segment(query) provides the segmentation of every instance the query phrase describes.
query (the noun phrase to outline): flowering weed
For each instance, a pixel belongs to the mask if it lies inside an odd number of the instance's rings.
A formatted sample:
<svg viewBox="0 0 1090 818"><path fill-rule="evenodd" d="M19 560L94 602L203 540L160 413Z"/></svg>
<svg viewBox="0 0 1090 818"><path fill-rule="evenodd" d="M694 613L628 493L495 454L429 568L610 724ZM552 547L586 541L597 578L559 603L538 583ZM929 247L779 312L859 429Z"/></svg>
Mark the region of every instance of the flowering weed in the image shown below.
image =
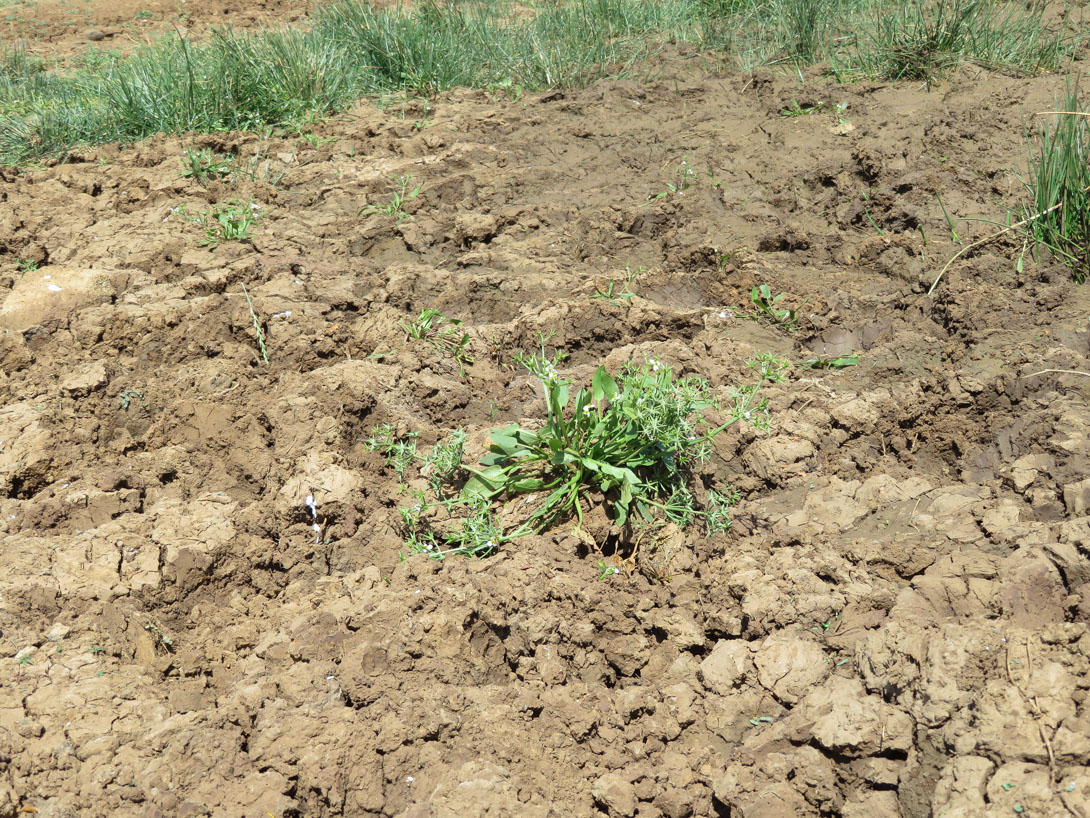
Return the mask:
<svg viewBox="0 0 1090 818"><path fill-rule="evenodd" d="M759 377L756 383L729 391L727 407L722 410L707 381L696 377L675 377L671 368L656 358L624 366L615 377L599 366L588 389L579 389L572 401L571 383L560 376L557 367L564 357L563 352L546 353L547 337L539 337L539 351L531 355L520 353L515 360L537 379L546 401L546 418L540 429L511 425L491 432L489 450L477 468L462 466L463 433L455 432L423 459L434 501L417 491L415 505L400 509L409 551L442 558L454 553L483 556L504 542L574 517L581 525L585 510L602 498L616 526L674 524L683 529L702 518L708 535L727 530L730 524L729 508L739 499L735 491L710 491L701 510L692 489L693 468L709 459L713 438L742 419L760 430L769 428L768 402L759 394L764 385L782 380L789 364L770 355L761 355L746 364ZM522 495L533 495L530 513L512 530L505 534L492 516L492 505ZM378 427L367 446L386 451L390 463L398 445L391 427ZM468 475L459 493L444 497L441 490L461 475ZM705 414L712 411L721 413L715 422Z"/></svg>
<svg viewBox="0 0 1090 818"><path fill-rule="evenodd" d="M564 517L575 516L581 523L588 492L599 491L607 498L617 525L622 527L634 512L646 520L659 514L685 525L695 513L687 483L693 467L708 460L712 438L742 418L759 428L766 428L769 420L766 402L757 395L764 383L781 380L787 364L767 355L748 364L761 378L756 385L735 390L727 421L714 427L703 412L720 408L707 381L700 378L675 378L672 369L657 359L625 366L615 379L599 366L589 390L581 389L576 395L573 412L567 413L571 397L570 383L556 374L557 356L547 357L543 339L539 354L516 358L538 379L545 394L547 418L543 429L531 430L512 425L492 433L490 452L467 484L466 491L490 498L545 491L545 500L519 531L541 530Z"/></svg>
<svg viewBox="0 0 1090 818"><path fill-rule="evenodd" d="M404 490L406 472L417 458L417 443L418 433L413 432L399 437L393 427L387 423L373 429L369 438L364 444L368 451L378 452L384 455L386 459L386 466L393 469L398 478L400 486Z"/></svg>

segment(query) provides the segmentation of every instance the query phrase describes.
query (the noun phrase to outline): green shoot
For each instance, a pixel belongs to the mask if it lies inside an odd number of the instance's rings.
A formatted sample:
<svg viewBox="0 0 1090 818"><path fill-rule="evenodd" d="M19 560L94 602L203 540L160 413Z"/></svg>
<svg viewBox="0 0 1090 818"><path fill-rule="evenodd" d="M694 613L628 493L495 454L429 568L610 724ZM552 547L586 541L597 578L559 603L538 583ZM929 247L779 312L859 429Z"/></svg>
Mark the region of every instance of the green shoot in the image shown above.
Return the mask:
<svg viewBox="0 0 1090 818"><path fill-rule="evenodd" d="M751 302L754 308L753 318L763 318L774 324L792 330L798 319L797 309L778 308L778 303L784 298L785 294L773 296L769 285L763 284L751 288ZM808 299L804 299L800 308L807 303Z"/></svg>
<svg viewBox="0 0 1090 818"><path fill-rule="evenodd" d="M414 189L409 190L413 177L409 175L404 175L398 178L399 188L394 192L390 201L380 204L373 204L365 206L357 212L357 216L378 214L387 216L395 219L398 226L408 219L412 219L412 215L404 211L405 204L418 196L423 186L418 184Z"/></svg>
<svg viewBox="0 0 1090 818"><path fill-rule="evenodd" d="M959 245L963 243L956 230L954 220L949 213L940 195L936 191L936 196L948 225L954 243Z"/></svg>
<svg viewBox="0 0 1090 818"><path fill-rule="evenodd" d="M443 486L453 481L463 466L462 460L464 444L467 436L463 430L456 430L443 440L439 442L423 460L422 472L427 475L430 487L436 496L441 496Z"/></svg>
<svg viewBox="0 0 1090 818"><path fill-rule="evenodd" d="M392 425L385 424L374 428L364 446L369 451L378 452L384 455L386 466L392 469L397 476L402 491L405 487L405 475L417 458L417 443L418 433L409 433L402 437L398 437Z"/></svg>
<svg viewBox="0 0 1090 818"><path fill-rule="evenodd" d="M466 377L465 365L473 363L474 359L469 351L470 339L469 334L460 330L462 322L458 319L446 317L441 311L433 309L423 309L417 319L407 323L403 322L399 325L406 333L406 339L424 340L436 349L451 356L459 366L459 377Z"/></svg>
<svg viewBox="0 0 1090 818"><path fill-rule="evenodd" d="M186 178L192 178L202 185L207 186L208 182L225 178L231 174L236 161L235 155L229 154L218 154L206 149L201 149L196 151L187 149L182 160L183 170L179 176Z"/></svg>
<svg viewBox="0 0 1090 818"><path fill-rule="evenodd" d="M1030 144L1028 193L1030 202L1023 208L1027 233L1036 250L1043 246L1058 260L1069 267L1075 282L1084 283L1090 275L1090 153L1090 110L1083 108L1076 86L1068 87L1061 111L1053 113L1054 121L1045 120L1027 140Z"/></svg>
<svg viewBox="0 0 1090 818"><path fill-rule="evenodd" d="M259 320L254 308L252 300L244 283L241 286L246 298L253 325L255 330L257 342L262 358L265 363L269 363L269 357L267 351L264 334Z"/></svg>
<svg viewBox="0 0 1090 818"><path fill-rule="evenodd" d="M629 264L626 268L626 280L622 285L611 278L605 291L596 288L596 293L590 297L594 299L601 299L615 306L621 306L621 301L628 303L637 294L629 289L638 279L645 269L641 267L634 272Z"/></svg>
<svg viewBox="0 0 1090 818"><path fill-rule="evenodd" d="M794 118L813 114L823 109L826 103L819 101L815 105L805 106L801 106L797 99L792 99L791 105L780 111L780 118ZM840 108L838 105L838 113Z"/></svg>

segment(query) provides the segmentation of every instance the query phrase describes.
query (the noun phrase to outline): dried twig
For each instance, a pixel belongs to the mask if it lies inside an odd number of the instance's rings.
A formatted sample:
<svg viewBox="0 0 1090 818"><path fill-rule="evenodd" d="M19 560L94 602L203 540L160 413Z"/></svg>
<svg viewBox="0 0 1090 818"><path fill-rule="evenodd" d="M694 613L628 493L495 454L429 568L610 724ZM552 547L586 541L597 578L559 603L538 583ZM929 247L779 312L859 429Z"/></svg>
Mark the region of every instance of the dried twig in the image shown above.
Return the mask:
<svg viewBox="0 0 1090 818"><path fill-rule="evenodd" d="M928 296L932 294L947 271L955 261L970 250L987 244L1001 237L1007 233L1017 228L1022 227L1062 207L1066 202L1061 202L1051 207L1004 228L993 235L977 241L965 247L952 257L944 266L927 292ZM1084 193L1090 192L1090 185L1080 192Z"/></svg>
<svg viewBox="0 0 1090 818"><path fill-rule="evenodd" d="M1090 373L1076 370L1058 369L1045 369L1031 374L1025 377L1030 378L1046 374L1054 373L1063 374L1079 375L1083 376L1090 377Z"/></svg>

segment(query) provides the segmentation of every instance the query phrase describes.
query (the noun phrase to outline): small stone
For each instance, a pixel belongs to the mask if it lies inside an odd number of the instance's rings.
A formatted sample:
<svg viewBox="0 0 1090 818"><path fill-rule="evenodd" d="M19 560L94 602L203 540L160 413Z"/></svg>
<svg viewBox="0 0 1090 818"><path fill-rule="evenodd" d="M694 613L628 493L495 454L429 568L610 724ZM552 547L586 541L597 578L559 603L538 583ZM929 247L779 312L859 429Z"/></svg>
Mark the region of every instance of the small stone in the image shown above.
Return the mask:
<svg viewBox="0 0 1090 818"><path fill-rule="evenodd" d="M592 787L592 795L595 801L606 809L610 816L634 816L636 811L636 798L632 783L619 771L613 771L599 778Z"/></svg>
<svg viewBox="0 0 1090 818"><path fill-rule="evenodd" d="M766 638L758 650L755 661L759 683L782 701L793 704L809 692L826 676L828 668L824 651L818 644L806 638L786 633L777 633Z"/></svg>
<svg viewBox="0 0 1090 818"><path fill-rule="evenodd" d="M721 640L715 646L710 655L702 661L699 667L699 676L706 688L720 695L727 695L745 675L750 661L750 650L748 644L741 640Z"/></svg>
<svg viewBox="0 0 1090 818"><path fill-rule="evenodd" d="M72 629L60 623L57 623L47 632L46 637L49 641L56 642L60 641L68 636Z"/></svg>
<svg viewBox="0 0 1090 818"><path fill-rule="evenodd" d="M98 29L92 28L84 31L83 34L86 40L97 42L105 39L105 33Z"/></svg>
<svg viewBox="0 0 1090 818"><path fill-rule="evenodd" d="M63 381L61 387L65 394L72 397L84 397L105 386L108 381L106 370L102 363L97 362L83 368Z"/></svg>
<svg viewBox="0 0 1090 818"><path fill-rule="evenodd" d="M1080 517L1086 515L1090 507L1090 477L1079 482L1066 485L1063 490L1064 503L1070 516Z"/></svg>

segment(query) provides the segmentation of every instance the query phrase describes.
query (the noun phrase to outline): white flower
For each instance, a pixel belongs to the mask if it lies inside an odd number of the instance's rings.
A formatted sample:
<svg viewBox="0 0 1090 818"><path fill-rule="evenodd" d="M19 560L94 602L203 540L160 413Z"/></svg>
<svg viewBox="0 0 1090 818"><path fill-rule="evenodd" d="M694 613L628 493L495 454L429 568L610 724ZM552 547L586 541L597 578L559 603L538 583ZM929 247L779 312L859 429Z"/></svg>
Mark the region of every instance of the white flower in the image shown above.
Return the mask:
<svg viewBox="0 0 1090 818"><path fill-rule="evenodd" d="M658 372L662 367L661 362L656 358L650 358L648 361L652 374Z"/></svg>
<svg viewBox="0 0 1090 818"><path fill-rule="evenodd" d="M583 407L583 413L586 415L590 415L593 410L593 406L590 404L588 404Z"/></svg>

